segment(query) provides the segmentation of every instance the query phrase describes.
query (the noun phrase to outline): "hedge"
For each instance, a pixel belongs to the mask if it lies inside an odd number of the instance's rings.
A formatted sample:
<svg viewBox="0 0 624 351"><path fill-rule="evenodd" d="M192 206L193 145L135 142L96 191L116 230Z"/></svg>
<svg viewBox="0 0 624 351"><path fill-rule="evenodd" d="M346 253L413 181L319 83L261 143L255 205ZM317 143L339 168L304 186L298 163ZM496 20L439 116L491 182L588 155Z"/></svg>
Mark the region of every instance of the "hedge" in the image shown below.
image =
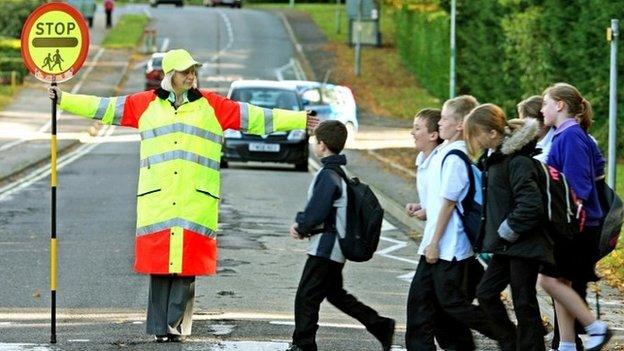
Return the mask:
<svg viewBox="0 0 624 351"><path fill-rule="evenodd" d="M473 94L481 101L494 102L504 107L510 117L516 115L515 104L525 97L540 93L553 82L564 81L575 85L593 105L595 124L591 133L599 139L602 149L606 149L609 90L610 45L606 40L605 33L611 19L624 13L624 1L560 0L457 0L457 94ZM448 46L449 0L411 0L411 3L426 4L436 6L403 6L395 15L399 51L409 68L416 73L421 83L433 94L442 99L448 98L448 50L432 49L441 46ZM620 116L624 116L624 92L621 88L618 95ZM620 73L624 72L624 53L618 54L618 69ZM624 149L624 132L618 135L618 150ZM439 21L426 21L434 14L440 17ZM619 129L624 128L624 117L619 117Z"/></svg>
<svg viewBox="0 0 624 351"><path fill-rule="evenodd" d="M43 0L2 0L0 3L0 36L19 38L24 23L29 14L37 7L46 2Z"/></svg>

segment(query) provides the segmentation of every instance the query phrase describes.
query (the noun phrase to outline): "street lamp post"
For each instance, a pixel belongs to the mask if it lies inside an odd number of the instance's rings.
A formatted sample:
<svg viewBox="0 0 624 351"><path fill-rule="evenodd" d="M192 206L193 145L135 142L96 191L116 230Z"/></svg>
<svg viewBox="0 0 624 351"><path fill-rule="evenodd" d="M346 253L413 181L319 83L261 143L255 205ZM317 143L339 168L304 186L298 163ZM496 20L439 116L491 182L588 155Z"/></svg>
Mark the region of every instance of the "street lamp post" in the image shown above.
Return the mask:
<svg viewBox="0 0 624 351"><path fill-rule="evenodd" d="M363 1L359 0L357 2L357 20L355 28L356 32L355 58L355 75L359 78L361 71L361 41L362 19L362 9Z"/></svg>
<svg viewBox="0 0 624 351"><path fill-rule="evenodd" d="M451 12L450 35L450 70L449 74L450 78L449 85L449 97L454 99L455 95L455 67L456 45L455 36L456 16L456 0L451 0Z"/></svg>
<svg viewBox="0 0 624 351"><path fill-rule="evenodd" d="M608 39L611 43L611 56L610 79L609 121L609 132L608 161L608 176L607 183L613 188L615 188L616 176L616 164L617 126L617 43L619 35L619 19L611 19L611 26L608 30Z"/></svg>

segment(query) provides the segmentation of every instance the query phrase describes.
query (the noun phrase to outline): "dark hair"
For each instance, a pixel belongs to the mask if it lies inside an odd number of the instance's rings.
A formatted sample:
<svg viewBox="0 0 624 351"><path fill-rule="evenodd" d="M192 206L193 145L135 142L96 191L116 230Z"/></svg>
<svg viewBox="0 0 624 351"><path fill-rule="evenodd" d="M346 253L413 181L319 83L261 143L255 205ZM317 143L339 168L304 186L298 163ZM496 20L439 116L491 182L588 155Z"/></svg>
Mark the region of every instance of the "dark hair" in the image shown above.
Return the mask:
<svg viewBox="0 0 624 351"><path fill-rule="evenodd" d="M416 113L415 118L420 118L424 120L428 133L439 132L439 128L438 123L441 117L441 109L425 108ZM438 136L437 143L439 144L444 141Z"/></svg>
<svg viewBox="0 0 624 351"><path fill-rule="evenodd" d="M343 150L345 143L347 139L347 130L345 126L342 122L335 120L327 120L322 122L315 128L314 133L318 142L322 142L326 145L329 150L335 154L339 154Z"/></svg>
<svg viewBox="0 0 624 351"><path fill-rule="evenodd" d="M517 104L517 110L520 118L534 118L538 120L542 125L544 121L544 117L541 110L543 103L543 98L538 95L534 95L524 100Z"/></svg>
<svg viewBox="0 0 624 351"><path fill-rule="evenodd" d="M543 96L549 95L554 101L563 101L568 108L568 112L572 115L586 132L589 132L592 122L593 113L591 105L580 93L576 87L566 83L556 83L545 90Z"/></svg>

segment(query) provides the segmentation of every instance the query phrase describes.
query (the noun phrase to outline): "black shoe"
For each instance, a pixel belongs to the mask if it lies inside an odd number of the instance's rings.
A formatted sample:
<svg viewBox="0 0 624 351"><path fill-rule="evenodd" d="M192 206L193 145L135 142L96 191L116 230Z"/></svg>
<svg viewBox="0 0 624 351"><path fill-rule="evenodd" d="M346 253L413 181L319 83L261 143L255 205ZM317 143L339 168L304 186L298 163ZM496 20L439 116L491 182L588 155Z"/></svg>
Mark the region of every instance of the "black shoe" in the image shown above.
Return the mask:
<svg viewBox="0 0 624 351"><path fill-rule="evenodd" d="M285 350L288 351L304 351L301 348L294 344L292 345L287 349Z"/></svg>
<svg viewBox="0 0 624 351"><path fill-rule="evenodd" d="M155 335L155 342L159 343L163 343L169 341L168 336L166 335Z"/></svg>
<svg viewBox="0 0 624 351"><path fill-rule="evenodd" d="M169 342L176 342L181 343L185 341L186 337L182 335L167 334L169 335L167 335Z"/></svg>
<svg viewBox="0 0 624 351"><path fill-rule="evenodd" d="M613 335L613 333L607 326L605 333L601 334L589 334L590 337L603 336L604 338L600 344L594 347L584 349L587 351L599 351L603 349L603 348L609 341Z"/></svg>
<svg viewBox="0 0 624 351"><path fill-rule="evenodd" d="M390 351L392 347L395 329L395 324L396 324L395 320L388 318L387 321L387 327L385 328L384 333L379 336L378 339L382 345L382 350L385 351Z"/></svg>

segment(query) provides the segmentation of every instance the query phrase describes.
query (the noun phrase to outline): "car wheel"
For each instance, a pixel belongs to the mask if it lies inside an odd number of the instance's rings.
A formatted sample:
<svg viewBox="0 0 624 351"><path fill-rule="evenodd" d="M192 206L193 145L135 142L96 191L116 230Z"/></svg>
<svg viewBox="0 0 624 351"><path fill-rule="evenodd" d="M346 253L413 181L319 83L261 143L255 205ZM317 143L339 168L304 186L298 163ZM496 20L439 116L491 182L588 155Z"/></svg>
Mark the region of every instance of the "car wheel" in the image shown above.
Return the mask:
<svg viewBox="0 0 624 351"><path fill-rule="evenodd" d="M183 7L184 3L183 5L183 2L178 2L177 4L176 2L176 7Z"/></svg>
<svg viewBox="0 0 624 351"><path fill-rule="evenodd" d="M151 3L150 6L154 8L155 8L159 5L156 3Z"/></svg>
<svg viewBox="0 0 624 351"><path fill-rule="evenodd" d="M222 169L229 168L229 164L227 160L223 158L221 158L220 164L220 168Z"/></svg>
<svg viewBox="0 0 624 351"><path fill-rule="evenodd" d="M295 170L297 171L304 172L308 172L308 162L307 160L303 162L295 164Z"/></svg>

